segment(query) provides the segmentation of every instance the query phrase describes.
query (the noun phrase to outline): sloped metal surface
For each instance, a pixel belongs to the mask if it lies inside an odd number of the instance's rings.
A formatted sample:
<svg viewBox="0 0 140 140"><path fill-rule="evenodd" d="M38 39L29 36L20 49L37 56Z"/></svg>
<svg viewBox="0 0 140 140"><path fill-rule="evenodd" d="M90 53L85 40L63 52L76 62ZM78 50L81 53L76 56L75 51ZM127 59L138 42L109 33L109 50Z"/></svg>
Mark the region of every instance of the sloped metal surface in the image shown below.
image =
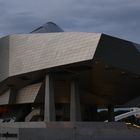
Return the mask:
<svg viewBox="0 0 140 140"><path fill-rule="evenodd" d="M67 33L63 32L65 33L37 34L30 34L14 35L10 36L9 67L9 76L12 76L29 72L48 68L79 62L93 59L94 54L99 41L100 37L101 34L95 33L76 33L70 32L72 33Z"/></svg>
<svg viewBox="0 0 140 140"><path fill-rule="evenodd" d="M9 76L9 37L7 36L8 37L0 38L0 81L4 80L5 79Z"/></svg>
<svg viewBox="0 0 140 140"><path fill-rule="evenodd" d="M36 84L30 85L21 89L20 91L19 89L16 99L16 104L27 103L33 103L34 102L36 97L38 93L42 83L38 83Z"/></svg>
<svg viewBox="0 0 140 140"><path fill-rule="evenodd" d="M140 54L139 47L138 43L137 46L132 42L127 41L113 37L106 35L102 34L102 36L100 42L99 42L95 57L95 58L100 60L107 64L111 65L117 68L120 68L133 73L139 75L140 73Z"/></svg>
<svg viewBox="0 0 140 140"><path fill-rule="evenodd" d="M0 95L0 105L5 105L9 103L10 91L11 90L7 90L7 91Z"/></svg>

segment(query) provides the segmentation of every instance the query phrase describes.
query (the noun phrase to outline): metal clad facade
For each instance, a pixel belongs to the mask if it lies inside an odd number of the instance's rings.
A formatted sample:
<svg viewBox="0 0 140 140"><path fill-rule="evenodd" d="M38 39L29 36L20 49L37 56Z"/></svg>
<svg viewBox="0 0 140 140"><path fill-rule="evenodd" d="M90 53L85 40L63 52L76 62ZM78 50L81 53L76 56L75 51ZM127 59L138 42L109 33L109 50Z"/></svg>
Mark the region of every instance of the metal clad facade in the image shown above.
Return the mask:
<svg viewBox="0 0 140 140"><path fill-rule="evenodd" d="M8 37L1 38L0 41L0 81L1 81L8 77L9 73L8 74L9 66L9 37L7 36Z"/></svg>
<svg viewBox="0 0 140 140"><path fill-rule="evenodd" d="M0 94L0 105L5 105L9 103L10 91L11 90L8 90L2 94Z"/></svg>
<svg viewBox="0 0 140 140"><path fill-rule="evenodd" d="M16 102L17 104L20 103L33 103L34 102L38 92L41 86L41 83L37 83L37 84L30 85L26 87L25 87L20 90L19 91L16 98Z"/></svg>
<svg viewBox="0 0 140 140"><path fill-rule="evenodd" d="M46 34L30 34L14 35L10 36L10 63L9 68L10 76L29 72L47 68L78 62L92 59L101 35L102 34L92 33L50 33Z"/></svg>

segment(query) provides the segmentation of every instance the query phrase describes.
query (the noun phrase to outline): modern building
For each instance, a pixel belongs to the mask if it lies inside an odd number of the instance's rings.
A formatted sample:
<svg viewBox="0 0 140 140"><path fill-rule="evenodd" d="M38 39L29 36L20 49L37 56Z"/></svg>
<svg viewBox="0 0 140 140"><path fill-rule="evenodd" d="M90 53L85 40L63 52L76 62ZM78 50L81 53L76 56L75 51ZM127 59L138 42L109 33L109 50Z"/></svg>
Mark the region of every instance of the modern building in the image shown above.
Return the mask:
<svg viewBox="0 0 140 140"><path fill-rule="evenodd" d="M45 26L42 26L29 34L20 34L10 35L0 38L0 138L3 140L7 138L12 139L26 140L27 139L34 140L38 139L42 140L47 139L51 140L62 139L88 140L86 139L97 140L105 139L109 140L114 139L119 140L140 139L140 129L132 127L124 122L114 122L115 113L114 112L114 107L140 107L140 102L135 100L139 98L140 84L140 46L132 42L116 38L105 34L97 33L69 32L65 32L59 27L52 23L48 23L49 27L57 27L53 30ZM103 115L98 112L98 110L103 108L108 109L108 113ZM104 122L107 118L108 122Z"/></svg>

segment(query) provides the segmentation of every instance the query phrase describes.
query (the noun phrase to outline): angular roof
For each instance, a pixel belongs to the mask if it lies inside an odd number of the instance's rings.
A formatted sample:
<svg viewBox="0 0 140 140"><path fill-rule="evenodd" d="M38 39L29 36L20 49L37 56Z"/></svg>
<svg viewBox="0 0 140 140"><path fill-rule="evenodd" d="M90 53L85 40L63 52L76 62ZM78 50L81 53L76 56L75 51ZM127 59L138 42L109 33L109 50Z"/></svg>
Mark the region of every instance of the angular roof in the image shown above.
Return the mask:
<svg viewBox="0 0 140 140"><path fill-rule="evenodd" d="M139 45L131 42L112 37L104 34L96 33L69 32L63 32L61 33L50 33L42 34L44 33L32 34L23 34L11 35L0 39L0 58L1 56L0 63L1 67L0 68L0 82L8 77L21 74L39 70L44 69L80 62L94 59L93 57L102 61L107 64L109 64L117 68L120 68L140 75L140 67L139 63L140 57ZM96 50L96 55L94 54Z"/></svg>
<svg viewBox="0 0 140 140"><path fill-rule="evenodd" d="M63 31L59 26L52 22L47 22L47 23L32 31L31 33L46 33L59 32L63 32Z"/></svg>
<svg viewBox="0 0 140 140"><path fill-rule="evenodd" d="M79 33L73 32L69 33L64 32L62 33L33 34L27 34L11 35L7 37L3 40L0 42L4 45L5 42L8 42L9 45L5 47L1 47L1 52L5 52L7 51L8 56L4 55L1 54L1 63L0 63L2 67L0 69L1 75L0 80L2 80L6 78L6 76L12 76L30 72L53 67L79 62L93 59L94 54L97 46L100 39L101 34L97 33Z"/></svg>

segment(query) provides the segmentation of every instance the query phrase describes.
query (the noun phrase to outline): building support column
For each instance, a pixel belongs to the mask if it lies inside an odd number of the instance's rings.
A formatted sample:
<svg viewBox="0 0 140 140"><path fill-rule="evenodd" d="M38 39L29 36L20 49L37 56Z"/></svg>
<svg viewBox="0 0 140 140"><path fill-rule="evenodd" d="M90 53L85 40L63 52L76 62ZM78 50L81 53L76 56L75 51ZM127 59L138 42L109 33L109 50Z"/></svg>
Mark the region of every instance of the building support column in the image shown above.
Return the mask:
<svg viewBox="0 0 140 140"><path fill-rule="evenodd" d="M53 80L51 74L47 74L45 78L45 100L44 115L44 121L47 122L54 121L56 120L55 109L54 93Z"/></svg>
<svg viewBox="0 0 140 140"><path fill-rule="evenodd" d="M71 88L70 97L70 121L74 122L77 121L81 121L81 112L80 101L80 97L78 89L78 85L77 81L72 81L71 83L71 87L70 90Z"/></svg>
<svg viewBox="0 0 140 140"><path fill-rule="evenodd" d="M108 108L108 122L112 122L116 120L115 119L114 106L113 105L109 105Z"/></svg>

